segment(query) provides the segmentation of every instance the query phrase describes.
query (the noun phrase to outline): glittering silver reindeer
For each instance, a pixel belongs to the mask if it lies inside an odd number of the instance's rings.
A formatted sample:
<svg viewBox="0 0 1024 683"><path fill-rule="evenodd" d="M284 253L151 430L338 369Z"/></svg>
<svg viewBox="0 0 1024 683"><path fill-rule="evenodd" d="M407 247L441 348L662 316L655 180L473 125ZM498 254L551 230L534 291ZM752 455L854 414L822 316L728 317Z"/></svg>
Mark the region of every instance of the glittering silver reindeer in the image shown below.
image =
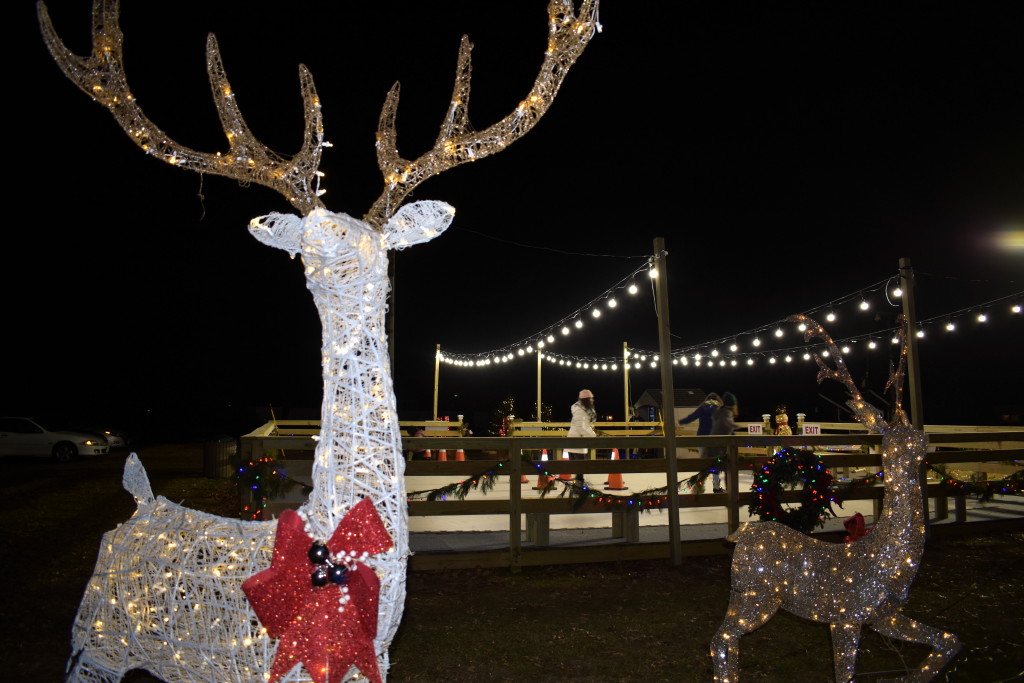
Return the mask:
<svg viewBox="0 0 1024 683"><path fill-rule="evenodd" d="M313 468L314 491L299 512L310 538L325 543L345 516L363 497L371 500L394 544L389 551L365 559L381 580L375 649L382 677L388 670L387 650L400 621L404 602L408 539L404 470L383 317L386 308L388 251L431 240L447 228L454 212L446 203L423 201L401 206L406 195L421 182L456 165L497 153L530 130L548 109L566 75L596 30L597 0L584 0L577 13L573 0L551 0L548 10L549 37L539 73L530 92L509 115L482 131L473 131L468 120L471 44L462 38L451 104L433 148L415 160L402 159L396 148L395 121L399 91L396 83L385 101L377 134L377 157L385 190L361 220L327 211L320 200L320 155L324 144L319 99L308 70L299 68L306 123L302 148L291 158L280 157L256 139L243 121L212 34L207 43L207 66L215 102L228 142L227 152L201 153L175 142L145 116L126 83L116 0L96 0L93 5L93 48L88 58L71 53L55 33L43 4L38 9L45 41L61 69L76 85L111 111L126 133L144 152L175 166L264 185L280 192L302 215L272 214L252 221L250 231L262 242L300 256L321 318L324 390L320 435ZM167 681L264 681L277 645L260 624L240 585L271 563L276 522L244 522L198 513L153 495L143 468L134 456L126 463L125 484L140 506L131 520L105 535L93 577L80 606L74 627L69 681L115 682L132 668L146 668ZM307 671L297 663L278 681L339 680L342 675L355 676L357 671Z"/></svg>
<svg viewBox="0 0 1024 683"><path fill-rule="evenodd" d="M896 410L891 423L886 423L880 411L862 398L835 344L819 324L801 315L789 319L807 324L807 337L825 340L836 367L829 367L818 355L819 381L828 378L842 382L852 396L848 404L858 420L872 432L883 433L882 456L885 489L882 512L870 534L848 544L823 542L776 522L746 523L732 536L736 543L732 565L732 590L727 615L710 643L716 682L735 683L738 679L740 637L764 625L779 609L831 626L836 682L852 681L862 626L866 626L888 637L929 645L933 651L906 680L927 681L934 677L960 650L959 640L952 634L930 627L901 614L922 555L925 536L924 508L920 483L920 466L927 449L927 435L909 425L900 401L907 349L905 328L900 329L902 348L899 366L888 382L896 388Z"/></svg>

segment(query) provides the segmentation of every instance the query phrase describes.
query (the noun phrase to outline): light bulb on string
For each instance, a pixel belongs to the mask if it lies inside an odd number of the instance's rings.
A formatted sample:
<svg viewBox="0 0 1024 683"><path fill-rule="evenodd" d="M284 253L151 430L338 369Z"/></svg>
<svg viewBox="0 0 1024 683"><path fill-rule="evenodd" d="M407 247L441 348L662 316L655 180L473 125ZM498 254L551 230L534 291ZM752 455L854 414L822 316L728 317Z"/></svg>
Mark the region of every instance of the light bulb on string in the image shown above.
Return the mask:
<svg viewBox="0 0 1024 683"><path fill-rule="evenodd" d="M654 279L658 277L658 273L657 268L653 267L651 267L648 272L649 278Z"/></svg>
<svg viewBox="0 0 1024 683"><path fill-rule="evenodd" d="M776 364L776 359L773 355L772 357L770 357L768 362L773 365Z"/></svg>
<svg viewBox="0 0 1024 683"><path fill-rule="evenodd" d="M566 326L561 327L561 332L563 335L567 335L570 333L570 329Z"/></svg>
<svg viewBox="0 0 1024 683"><path fill-rule="evenodd" d="M987 314L983 312L979 313L977 317L977 321L981 323L987 322L988 318Z"/></svg>
<svg viewBox="0 0 1024 683"><path fill-rule="evenodd" d="M1015 304L1011 306L1011 313L1017 314L1021 313L1022 308L1020 304Z"/></svg>
<svg viewBox="0 0 1024 683"><path fill-rule="evenodd" d="M842 353L845 354L849 354L851 350L849 346L844 345L841 349Z"/></svg>
<svg viewBox="0 0 1024 683"><path fill-rule="evenodd" d="M865 311L869 310L870 306L866 299L862 299L859 306L861 311Z"/></svg>
<svg viewBox="0 0 1024 683"><path fill-rule="evenodd" d="M900 287L896 287L892 292L892 296L896 298L898 298L902 297L902 290Z"/></svg>
<svg viewBox="0 0 1024 683"><path fill-rule="evenodd" d="M805 323L801 322L802 323L799 323L797 327L798 331L803 332L807 331L807 326Z"/></svg>
<svg viewBox="0 0 1024 683"><path fill-rule="evenodd" d="M635 283L630 283L629 287L627 289L628 293L632 295L635 295L638 291L638 289Z"/></svg>
<svg viewBox="0 0 1024 683"><path fill-rule="evenodd" d="M591 314L595 319L600 317L601 313L600 309L596 308L592 309Z"/></svg>
<svg viewBox="0 0 1024 683"><path fill-rule="evenodd" d="M917 338L924 338L925 334L924 330L923 328L919 328L916 333Z"/></svg>
<svg viewBox="0 0 1024 683"><path fill-rule="evenodd" d="M784 357L785 362L787 363L791 363L792 361L792 356L788 354Z"/></svg>
<svg viewBox="0 0 1024 683"><path fill-rule="evenodd" d="M802 357L804 361L805 360L806 361L811 359L811 354L807 352L805 352Z"/></svg>
<svg viewBox="0 0 1024 683"><path fill-rule="evenodd" d="M574 326L578 329L582 328L583 324L582 319L577 319L574 324Z"/></svg>
<svg viewBox="0 0 1024 683"><path fill-rule="evenodd" d="M751 357L747 359L747 365L749 366L753 366L754 364L754 359Z"/></svg>
<svg viewBox="0 0 1024 683"><path fill-rule="evenodd" d="M738 349L738 346L734 340L733 344L732 342L729 347L730 351L735 353Z"/></svg>
<svg viewBox="0 0 1024 683"><path fill-rule="evenodd" d="M737 365L737 361L734 357L734 359L732 359L731 358L730 365L734 367Z"/></svg>
<svg viewBox="0 0 1024 683"><path fill-rule="evenodd" d="M956 327L952 320L948 321L945 327L946 331L954 331Z"/></svg>
<svg viewBox="0 0 1024 683"><path fill-rule="evenodd" d="M868 344L868 348L871 349L875 349L877 346L877 342L876 344L875 340L870 340Z"/></svg>
<svg viewBox="0 0 1024 683"><path fill-rule="evenodd" d="M718 350L713 348L710 354L713 357L717 357L719 354Z"/></svg>
<svg viewBox="0 0 1024 683"><path fill-rule="evenodd" d="M894 345L899 343L899 339L897 335L894 335L891 339L891 344L895 344Z"/></svg>
<svg viewBox="0 0 1024 683"><path fill-rule="evenodd" d="M726 362L725 359L721 359L719 362L719 366L721 367L725 367L726 366Z"/></svg>
<svg viewBox="0 0 1024 683"><path fill-rule="evenodd" d="M826 316L826 320L829 322L833 322L836 320L836 316L834 312L830 310L828 314Z"/></svg>
<svg viewBox="0 0 1024 683"><path fill-rule="evenodd" d="M608 308L615 308L617 305L617 300L613 297L608 299L607 304Z"/></svg>
<svg viewBox="0 0 1024 683"><path fill-rule="evenodd" d="M830 356L830 352L826 349L821 352L821 357L826 358Z"/></svg>
<svg viewBox="0 0 1024 683"><path fill-rule="evenodd" d="M761 341L758 337L754 337L752 341L752 345L755 347L759 347L761 345Z"/></svg>
<svg viewBox="0 0 1024 683"><path fill-rule="evenodd" d="M546 338L546 342L550 344L550 343L554 343L555 339L554 335L550 334L548 334Z"/></svg>
<svg viewBox="0 0 1024 683"><path fill-rule="evenodd" d="M776 337L781 338L784 334L782 329L779 327L777 327L774 333Z"/></svg>

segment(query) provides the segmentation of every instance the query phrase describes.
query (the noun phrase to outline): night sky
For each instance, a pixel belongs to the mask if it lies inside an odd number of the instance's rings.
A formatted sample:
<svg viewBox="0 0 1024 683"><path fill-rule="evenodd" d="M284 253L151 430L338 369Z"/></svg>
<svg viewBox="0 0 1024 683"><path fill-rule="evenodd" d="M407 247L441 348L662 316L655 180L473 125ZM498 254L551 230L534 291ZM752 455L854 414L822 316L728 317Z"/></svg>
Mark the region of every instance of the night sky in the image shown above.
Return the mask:
<svg viewBox="0 0 1024 683"><path fill-rule="evenodd" d="M1024 290L1024 58L1020 47L1024 6L999 3L678 3L605 1L599 13L602 25L538 127L502 153L423 183L410 199L441 199L458 210L445 236L397 255L395 383L400 419L427 418L431 407L435 345L462 354L498 349L547 329L643 265L657 236L667 239L673 347L733 339L749 351L750 334L796 312L836 310L836 338L889 329L896 311L872 286L896 275L900 256L913 260L918 316L927 320ZM320 403L319 323L298 262L255 241L245 229L251 217L291 208L272 190L171 168L139 152L107 113L64 78L45 50L29 3L20 3L14 18L22 35L9 96L8 229L0 275L6 296L4 414L56 413L125 425L185 418L199 431L255 426L273 405L278 417L314 417ZM239 105L257 136L282 154L299 148L302 126L297 64L310 66L323 104L326 138L335 145L323 154L327 208L361 217L382 189L373 143L380 106L395 79L403 83L397 134L402 155L414 158L431 147L449 100L460 34L475 43L470 120L481 130L509 112L529 90L547 40L543 0L269 3L124 0L122 11L127 69L133 92L150 118L183 144L209 152L226 149L205 76L205 33L215 31ZM952 334L937 320L921 343L926 422L993 423L1021 401L1019 351L1024 326L1006 302L992 308L986 326L964 312ZM676 370L675 385L738 394L742 419L754 419L780 402L820 420L834 420L839 387L819 388L809 362L768 364L767 345L756 367ZM506 393L533 412L535 365L532 358L486 371L441 367L441 414L465 413L478 423ZM650 286L641 279L641 292L550 350L585 357L618 357L623 343L654 350L657 331ZM594 389L600 407L622 420L622 375L544 366L544 400L564 420L579 388ZM62 0L48 4L57 29L74 52L89 51L89 3ZM866 354L863 340L848 359L856 377L881 393L891 351ZM657 371L634 372L631 396L658 385ZM873 308L857 311L861 289ZM802 344L790 328L783 347Z"/></svg>

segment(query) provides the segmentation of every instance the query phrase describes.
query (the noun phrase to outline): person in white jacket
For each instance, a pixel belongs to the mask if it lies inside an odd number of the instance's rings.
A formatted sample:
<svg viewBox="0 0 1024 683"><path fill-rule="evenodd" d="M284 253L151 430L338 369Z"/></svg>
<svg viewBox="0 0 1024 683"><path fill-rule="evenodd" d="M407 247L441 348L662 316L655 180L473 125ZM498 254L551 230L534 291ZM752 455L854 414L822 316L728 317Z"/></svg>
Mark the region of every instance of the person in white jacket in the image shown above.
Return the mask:
<svg viewBox="0 0 1024 683"><path fill-rule="evenodd" d="M596 411L594 405L594 394L589 390L585 389L579 392L578 401L571 406L572 419L567 435L569 437L593 437L597 436L593 426L596 421ZM569 454L570 459L586 459L588 448L567 448L563 450ZM582 478L578 474L577 479Z"/></svg>

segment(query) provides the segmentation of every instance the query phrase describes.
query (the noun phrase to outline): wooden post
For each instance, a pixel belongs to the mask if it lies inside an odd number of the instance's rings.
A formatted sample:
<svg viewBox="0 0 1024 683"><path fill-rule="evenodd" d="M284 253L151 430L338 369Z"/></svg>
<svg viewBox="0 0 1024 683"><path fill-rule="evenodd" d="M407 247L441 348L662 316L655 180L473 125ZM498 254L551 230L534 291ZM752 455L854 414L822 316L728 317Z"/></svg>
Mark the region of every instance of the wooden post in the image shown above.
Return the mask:
<svg viewBox="0 0 1024 683"><path fill-rule="evenodd" d="M522 497L521 493L522 457L522 448L518 439L514 437L510 439L509 453L510 465L509 480L510 484L509 495L509 508L510 512L509 531L510 568L513 573L521 572L521 523Z"/></svg>
<svg viewBox="0 0 1024 683"><path fill-rule="evenodd" d="M670 324L667 277L667 255L664 238L659 237L654 240L654 266L657 271L655 292L659 332L659 361L662 391L662 417L665 446L667 488L669 506L668 510L670 553L670 557L672 565L682 565L679 517L678 470L676 447L676 430L671 355Z"/></svg>
<svg viewBox="0 0 1024 683"><path fill-rule="evenodd" d="M737 530L739 525L738 480L738 447L734 444L730 444L727 448L726 474L727 510L727 524L728 534L731 534Z"/></svg>
<svg viewBox="0 0 1024 683"><path fill-rule="evenodd" d="M437 344L435 354L434 388L433 393L433 410L431 419L436 420L439 412L438 407L439 379L440 348L440 344Z"/></svg>
<svg viewBox="0 0 1024 683"><path fill-rule="evenodd" d="M542 362L542 353L539 347L536 351L537 360L536 377L536 421L540 422L543 421L542 404L542 393L541 389L542 385L542 370L541 366Z"/></svg>
<svg viewBox="0 0 1024 683"><path fill-rule="evenodd" d="M914 289L915 284L913 272L909 258L901 258L899 262L900 276L900 286L902 291L903 311L907 326L907 389L911 405L910 413L912 425L915 429L922 430L924 422L917 336L917 325Z"/></svg>
<svg viewBox="0 0 1024 683"><path fill-rule="evenodd" d="M912 426L918 430L922 430L924 424L921 383L917 339L917 323L914 290L915 284L913 270L909 258L904 257L899 260L900 285L902 292L903 311L907 328L907 391L910 402L910 414ZM930 526L929 503L927 488L927 475L928 471L926 463L922 461L919 472L924 514L924 523L927 534Z"/></svg>
<svg viewBox="0 0 1024 683"><path fill-rule="evenodd" d="M629 421L631 412L630 412L629 375L628 343L624 340L623 345L623 379L624 421Z"/></svg>

